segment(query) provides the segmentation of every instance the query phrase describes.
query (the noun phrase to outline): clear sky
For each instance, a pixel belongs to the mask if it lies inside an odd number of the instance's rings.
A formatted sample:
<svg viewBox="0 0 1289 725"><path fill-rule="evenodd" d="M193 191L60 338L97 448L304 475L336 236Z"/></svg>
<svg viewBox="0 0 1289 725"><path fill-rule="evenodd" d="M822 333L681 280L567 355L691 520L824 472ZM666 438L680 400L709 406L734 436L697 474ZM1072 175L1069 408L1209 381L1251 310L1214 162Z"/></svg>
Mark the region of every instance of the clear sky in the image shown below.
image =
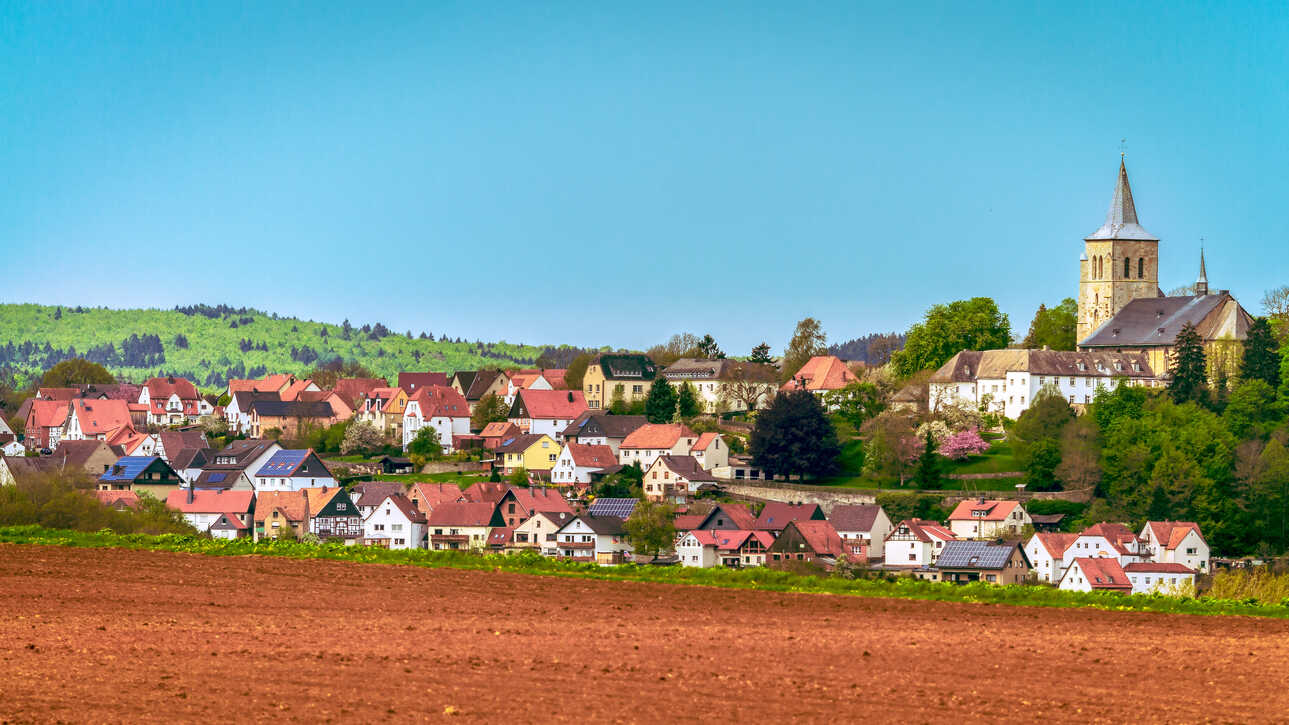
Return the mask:
<svg viewBox="0 0 1289 725"><path fill-rule="evenodd" d="M1230 289L1257 315L1264 290L1289 282L1289 8L1283 3L772 3L447 3L37 3L0 1L0 254L5 270L0 301L158 307L201 302L243 305L320 320L370 322L476 339L644 347L679 331L714 334L730 354L744 354L762 339L781 349L801 316L819 317L831 341L907 327L932 303L979 295L996 297L1022 336L1037 305L1076 295L1081 238L1100 226L1113 189L1122 137L1141 223L1161 239L1164 290L1194 281L1200 238L1205 237L1211 286Z"/></svg>

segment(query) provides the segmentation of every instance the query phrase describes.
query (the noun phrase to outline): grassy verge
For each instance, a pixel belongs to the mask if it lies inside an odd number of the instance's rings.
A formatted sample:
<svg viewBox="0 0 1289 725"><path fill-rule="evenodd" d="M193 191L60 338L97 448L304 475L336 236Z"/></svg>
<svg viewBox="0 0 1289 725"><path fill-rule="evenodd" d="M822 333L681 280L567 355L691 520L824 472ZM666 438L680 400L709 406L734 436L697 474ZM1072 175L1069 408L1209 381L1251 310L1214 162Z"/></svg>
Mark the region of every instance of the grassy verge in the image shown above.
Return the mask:
<svg viewBox="0 0 1289 725"><path fill-rule="evenodd" d="M1241 615L1289 619L1289 600L1274 604L1249 600L1065 592L1044 586L997 586L981 583L960 586L909 579L850 579L834 576L816 576L761 568L741 570L626 565L611 567L564 562L534 555L477 555L456 552L394 551L376 548L266 541L256 543L246 540L225 541L196 536L90 533L22 526L0 528L0 543L163 551L222 556L257 555L445 568L501 571L607 580L671 583L784 592L816 593L968 603L1060 607L1084 607L1105 610L1217 615Z"/></svg>
<svg viewBox="0 0 1289 725"><path fill-rule="evenodd" d="M404 484L421 483L455 483L464 488L475 483L487 481L489 476L483 473L470 473L448 472L446 473L424 474L378 474L369 478L379 481L399 482Z"/></svg>

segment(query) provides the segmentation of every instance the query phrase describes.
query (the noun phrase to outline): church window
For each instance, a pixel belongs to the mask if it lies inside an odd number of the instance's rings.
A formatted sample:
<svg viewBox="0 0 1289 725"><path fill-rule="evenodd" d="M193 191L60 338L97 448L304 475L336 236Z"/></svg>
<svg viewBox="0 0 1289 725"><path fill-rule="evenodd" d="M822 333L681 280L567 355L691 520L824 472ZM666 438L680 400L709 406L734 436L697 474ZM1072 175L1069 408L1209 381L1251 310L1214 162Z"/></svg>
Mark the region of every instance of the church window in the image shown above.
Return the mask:
<svg viewBox="0 0 1289 725"><path fill-rule="evenodd" d="M1130 267L1131 261L1129 257L1124 257L1124 278L1126 279L1130 278L1131 272Z"/></svg>
<svg viewBox="0 0 1289 725"><path fill-rule="evenodd" d="M1137 268L1137 275L1139 279L1144 278L1144 258L1139 258Z"/></svg>

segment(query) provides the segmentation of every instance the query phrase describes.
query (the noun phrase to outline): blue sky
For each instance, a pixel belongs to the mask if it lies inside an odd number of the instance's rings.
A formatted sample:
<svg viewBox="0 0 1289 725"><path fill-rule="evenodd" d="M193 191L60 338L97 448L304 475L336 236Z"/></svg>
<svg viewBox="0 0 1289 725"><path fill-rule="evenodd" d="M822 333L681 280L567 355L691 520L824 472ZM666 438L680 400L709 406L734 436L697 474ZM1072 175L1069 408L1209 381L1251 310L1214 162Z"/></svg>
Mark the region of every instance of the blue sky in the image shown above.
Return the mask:
<svg viewBox="0 0 1289 725"><path fill-rule="evenodd" d="M7 267L0 301L160 307L199 302L245 305L318 320L368 322L491 340L645 347L676 332L712 333L734 355L763 340L781 349L798 318L815 315L833 340L908 327L932 303L979 295L996 298L1021 336L1038 304L1075 295L1081 238L1099 227L1112 192L1123 137L1141 224L1161 238L1164 289L1193 281L1200 238L1205 237L1211 285L1230 289L1257 315L1263 291L1288 282L1289 11L1284 4L1177 4L779 3L245 3L17 3L0 0L0 249Z"/></svg>

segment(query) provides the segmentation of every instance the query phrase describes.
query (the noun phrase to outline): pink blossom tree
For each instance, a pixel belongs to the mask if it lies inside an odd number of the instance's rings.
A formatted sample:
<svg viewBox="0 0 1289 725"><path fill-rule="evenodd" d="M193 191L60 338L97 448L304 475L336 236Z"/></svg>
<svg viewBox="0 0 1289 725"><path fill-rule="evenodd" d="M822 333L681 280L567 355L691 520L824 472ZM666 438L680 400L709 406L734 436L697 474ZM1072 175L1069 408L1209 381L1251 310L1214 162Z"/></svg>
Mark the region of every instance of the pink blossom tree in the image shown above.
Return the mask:
<svg viewBox="0 0 1289 725"><path fill-rule="evenodd" d="M964 460L970 456L983 453L990 448L990 444L983 440L977 429L974 428L949 435L941 444L938 452L951 460Z"/></svg>

